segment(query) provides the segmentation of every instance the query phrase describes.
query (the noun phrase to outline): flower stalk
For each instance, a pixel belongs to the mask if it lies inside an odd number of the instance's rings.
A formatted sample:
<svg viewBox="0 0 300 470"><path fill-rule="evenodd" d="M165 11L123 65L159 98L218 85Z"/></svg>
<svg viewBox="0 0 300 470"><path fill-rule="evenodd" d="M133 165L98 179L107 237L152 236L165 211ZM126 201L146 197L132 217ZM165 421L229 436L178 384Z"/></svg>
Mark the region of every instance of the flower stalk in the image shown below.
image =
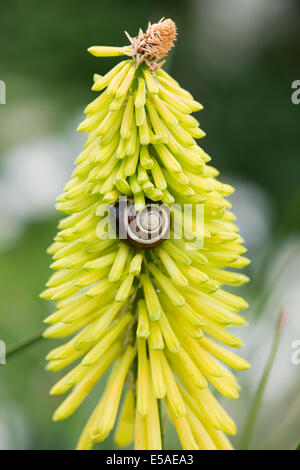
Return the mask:
<svg viewBox="0 0 300 470"><path fill-rule="evenodd" d="M6 356L7 359L12 357L29 348L43 339L43 330L41 330L36 333L31 335L23 340L14 345L13 345L7 349Z"/></svg>

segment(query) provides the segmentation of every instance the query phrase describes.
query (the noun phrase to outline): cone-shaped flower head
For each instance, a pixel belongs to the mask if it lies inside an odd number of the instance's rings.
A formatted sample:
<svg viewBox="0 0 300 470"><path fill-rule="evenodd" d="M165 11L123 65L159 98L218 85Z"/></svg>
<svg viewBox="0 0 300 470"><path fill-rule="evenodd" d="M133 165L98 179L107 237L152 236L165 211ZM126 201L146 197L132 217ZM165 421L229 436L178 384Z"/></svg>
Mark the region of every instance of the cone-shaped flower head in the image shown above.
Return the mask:
<svg viewBox="0 0 300 470"><path fill-rule="evenodd" d="M242 342L226 329L231 325L244 325L247 321L237 312L248 305L243 299L224 290L224 285L237 286L247 282L247 276L225 268L242 268L250 262L242 256L245 250L226 197L234 188L217 180L218 171L208 164L210 157L195 141L205 135L191 113L203 109L201 105L168 74L161 67L163 58L172 46L176 36L176 25L169 19L148 27L146 33L141 32L124 47L92 47L88 50L95 56L126 56L104 76L95 75L93 89L101 94L86 108L86 118L79 126L80 131L89 132L84 149L76 160L76 168L58 200L57 209L67 215L59 224L59 231L48 251L53 256L52 275L41 297L57 302L56 311L45 320L50 325L45 332L46 337L67 338L65 343L48 354L48 370L58 371L73 366L51 390L52 395L70 392L54 414L55 421L65 419L76 410L107 370L108 376L104 390L79 439L78 449L90 449L94 442L103 441L114 428L120 410L115 436L117 445L126 446L134 439L135 449L161 449L161 413L167 413L174 425L184 449L231 449L227 436L236 433L235 424L216 399L212 387L227 398L237 398L239 387L230 369L246 369L250 365L228 349L242 347Z"/></svg>

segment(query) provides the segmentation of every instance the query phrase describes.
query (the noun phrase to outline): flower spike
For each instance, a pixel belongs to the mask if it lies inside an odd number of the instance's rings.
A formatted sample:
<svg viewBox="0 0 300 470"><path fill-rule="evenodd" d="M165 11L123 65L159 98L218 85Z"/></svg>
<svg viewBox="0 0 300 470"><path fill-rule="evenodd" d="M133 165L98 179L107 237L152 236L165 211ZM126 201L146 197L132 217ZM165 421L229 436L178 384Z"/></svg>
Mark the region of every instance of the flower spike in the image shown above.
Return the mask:
<svg viewBox="0 0 300 470"><path fill-rule="evenodd" d="M64 338L65 342L50 352L47 357L49 370L56 371L72 366L50 391L54 395L70 392L54 414L54 420L63 420L75 411L107 371L108 377L104 390L79 439L77 449L90 449L94 443L105 440L117 423L114 435L117 446L129 446L133 438L135 449L162 449L160 409L167 413L177 432L183 449L232 449L227 436L236 433L235 423L220 404L213 390L228 398L238 398L239 386L231 370L247 369L250 364L230 350L242 346L242 342L226 329L232 325L245 325L246 321L239 311L248 307L244 299L226 290L226 286L241 286L249 279L235 270L250 264L227 196L234 192L232 187L219 181L218 172L210 163L211 158L199 145L197 140L206 136L192 112L201 110L203 106L162 68L164 59L176 40L176 26L171 19L162 19L133 38L126 32L130 45L121 47L93 46L88 51L96 57L124 56L122 60L103 76L95 74L92 88L99 96L85 108L86 117L77 130L89 133L84 148L76 160L76 168L57 201L57 209L67 216L59 222L58 232L47 252L54 258L51 267L54 271L40 297L57 302L55 311L44 320L49 325L43 335L48 338Z"/></svg>

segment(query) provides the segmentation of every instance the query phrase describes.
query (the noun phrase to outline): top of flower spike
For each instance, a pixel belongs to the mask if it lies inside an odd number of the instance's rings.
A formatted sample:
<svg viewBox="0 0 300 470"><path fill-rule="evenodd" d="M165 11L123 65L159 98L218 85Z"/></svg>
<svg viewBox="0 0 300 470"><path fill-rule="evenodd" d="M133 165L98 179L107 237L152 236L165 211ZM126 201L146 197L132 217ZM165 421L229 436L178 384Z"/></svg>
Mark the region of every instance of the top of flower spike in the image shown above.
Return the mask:
<svg viewBox="0 0 300 470"><path fill-rule="evenodd" d="M131 56L136 56L138 65L144 61L151 70L154 70L162 66L165 61L158 63L158 61L166 56L170 49L174 46L174 42L176 39L177 31L175 23L170 19L166 19L162 18L159 22L151 25L150 21L147 30L145 34L141 28L137 37L132 39L126 31L125 33L131 43L131 51L127 54Z"/></svg>
<svg viewBox="0 0 300 470"><path fill-rule="evenodd" d="M90 47L88 50L91 54L99 57L108 56L114 56L125 55L136 58L137 66L144 62L150 70L156 70L162 66L165 61L158 62L165 57L174 44L177 34L176 24L170 19L166 19L162 18L158 23L152 24L149 22L148 27L145 33L140 29L137 37L132 38L126 31L125 33L131 44L130 46L119 47L95 46Z"/></svg>

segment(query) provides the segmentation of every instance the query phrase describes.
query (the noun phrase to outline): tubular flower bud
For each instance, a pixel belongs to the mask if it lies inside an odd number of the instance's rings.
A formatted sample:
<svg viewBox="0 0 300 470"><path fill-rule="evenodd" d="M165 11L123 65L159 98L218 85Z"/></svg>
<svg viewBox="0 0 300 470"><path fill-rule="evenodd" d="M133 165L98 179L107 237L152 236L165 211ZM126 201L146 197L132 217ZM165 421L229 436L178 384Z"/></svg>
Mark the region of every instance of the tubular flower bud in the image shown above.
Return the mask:
<svg viewBox="0 0 300 470"><path fill-rule="evenodd" d="M227 436L236 433L235 425L211 389L228 398L238 398L239 386L230 369L247 369L249 364L229 349L242 347L242 341L226 329L231 325L243 325L247 322L238 311L247 308L247 302L235 294L227 292L226 286L241 286L249 279L235 270L249 263L227 196L233 192L233 187L218 181L218 171L209 164L211 158L196 142L206 134L191 114L204 108L162 68L164 58L176 40L176 26L171 19L163 19L132 38L127 34L130 44L122 47L92 46L88 52L97 57L117 56L124 59L103 76L95 75L92 89L99 94L85 109L86 117L77 130L89 133L83 150L76 160L76 168L57 201L57 209L67 216L59 223L59 230L48 252L54 258L51 267L54 271L40 297L56 302L55 311L44 320L48 324L44 337L65 339L65 343L52 350L47 357L49 370L56 371L72 366L50 391L54 395L70 392L54 414L54 420L62 420L74 413L97 383L107 377L102 394L79 439L77 449L90 449L94 443L103 441L117 425L114 433L116 445L127 446L134 440L134 449L162 449L160 410L165 408L177 432L183 449L232 449Z"/></svg>

